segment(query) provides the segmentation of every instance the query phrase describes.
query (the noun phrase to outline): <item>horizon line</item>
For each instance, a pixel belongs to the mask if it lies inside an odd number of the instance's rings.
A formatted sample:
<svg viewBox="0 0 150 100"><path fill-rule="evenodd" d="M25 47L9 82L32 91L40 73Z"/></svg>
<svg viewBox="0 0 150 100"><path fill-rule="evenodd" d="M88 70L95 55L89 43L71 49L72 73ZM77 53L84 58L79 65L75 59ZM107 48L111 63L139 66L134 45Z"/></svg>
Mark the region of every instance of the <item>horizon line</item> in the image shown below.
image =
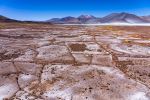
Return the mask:
<svg viewBox="0 0 150 100"><path fill-rule="evenodd" d="M125 11L121 12L113 12L106 14L102 16L97 16L90 14L80 14L76 16L68 15L61 17L52 17L48 19L42 20L23 20L15 18L12 18L6 15L4 15L0 14L0 16L3 16L10 19L21 21L45 21L55 18L62 18L69 17L73 17L77 18L82 15L88 15L93 16L97 18L102 18L111 14L118 13L124 13L133 14L140 17L145 16L149 16L150 14L143 15L139 15L134 13L128 12L123 12Z"/></svg>

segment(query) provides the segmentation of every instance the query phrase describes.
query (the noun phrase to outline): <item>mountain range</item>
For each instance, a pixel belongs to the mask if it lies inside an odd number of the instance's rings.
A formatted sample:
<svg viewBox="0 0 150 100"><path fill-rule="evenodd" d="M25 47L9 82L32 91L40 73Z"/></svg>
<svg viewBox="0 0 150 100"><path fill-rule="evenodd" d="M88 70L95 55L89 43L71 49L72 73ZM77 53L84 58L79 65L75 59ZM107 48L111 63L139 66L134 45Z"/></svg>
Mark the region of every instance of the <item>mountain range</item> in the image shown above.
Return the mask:
<svg viewBox="0 0 150 100"><path fill-rule="evenodd" d="M70 16L62 18L54 18L46 21L49 22L56 24L94 24L109 23L132 23L130 24L135 23L139 23L137 24L144 23L150 23L150 15L148 16L139 16L132 14L123 12L121 13L113 13L101 18L96 17L91 15L82 15L78 17L72 17Z"/></svg>
<svg viewBox="0 0 150 100"><path fill-rule="evenodd" d="M148 16L139 16L132 14L123 12L121 13L113 13L101 18L90 15L82 15L78 17L74 17L70 16L62 18L53 18L49 20L43 21L41 22L44 23L60 24L96 24L111 23L124 23L137 24L150 23L150 15ZM33 22L31 21L21 21L8 18L4 16L0 15L0 22ZM37 22L39 23L38 20Z"/></svg>

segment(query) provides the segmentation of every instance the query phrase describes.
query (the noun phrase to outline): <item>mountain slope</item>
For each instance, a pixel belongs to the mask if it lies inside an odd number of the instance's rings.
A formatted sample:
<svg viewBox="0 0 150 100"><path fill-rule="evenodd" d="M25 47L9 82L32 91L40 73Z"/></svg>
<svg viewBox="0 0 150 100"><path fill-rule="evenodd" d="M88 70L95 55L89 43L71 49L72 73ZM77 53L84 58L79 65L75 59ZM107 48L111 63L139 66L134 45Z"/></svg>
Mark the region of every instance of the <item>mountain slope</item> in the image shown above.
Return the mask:
<svg viewBox="0 0 150 100"><path fill-rule="evenodd" d="M17 22L17 20L11 19L4 16L0 15L0 22Z"/></svg>
<svg viewBox="0 0 150 100"><path fill-rule="evenodd" d="M72 24L79 23L81 22L77 19L77 18L69 16L61 19L60 20L61 22L66 23Z"/></svg>
<svg viewBox="0 0 150 100"><path fill-rule="evenodd" d="M82 15L77 18L81 23L87 23L89 20L93 20L97 18L91 15Z"/></svg>
<svg viewBox="0 0 150 100"><path fill-rule="evenodd" d="M150 15L148 16L142 16L141 18L149 22L150 22Z"/></svg>
<svg viewBox="0 0 150 100"><path fill-rule="evenodd" d="M122 12L124 13L113 13L109 15L102 18L101 21L103 23L119 23L117 22L122 23L147 23L147 21L140 17L133 14L126 13Z"/></svg>

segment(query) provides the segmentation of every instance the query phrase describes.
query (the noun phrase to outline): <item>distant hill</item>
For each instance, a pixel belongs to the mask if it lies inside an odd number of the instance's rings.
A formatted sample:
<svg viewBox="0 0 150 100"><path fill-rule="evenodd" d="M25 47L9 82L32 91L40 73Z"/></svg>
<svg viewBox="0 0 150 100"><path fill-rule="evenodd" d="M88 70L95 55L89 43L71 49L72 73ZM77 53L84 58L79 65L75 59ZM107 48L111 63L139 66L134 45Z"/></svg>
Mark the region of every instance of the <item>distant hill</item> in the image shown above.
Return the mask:
<svg viewBox="0 0 150 100"><path fill-rule="evenodd" d="M19 22L17 20L11 19L4 16L0 15L0 22Z"/></svg>
<svg viewBox="0 0 150 100"><path fill-rule="evenodd" d="M80 21L78 19L74 17L68 16L69 17L59 18L53 18L49 20L46 21L49 22L56 24L80 24Z"/></svg>
<svg viewBox="0 0 150 100"><path fill-rule="evenodd" d="M4 22L8 23L9 22L13 22L26 23L36 23L47 24L51 24L53 23L42 21L22 21L13 19L0 15L0 22Z"/></svg>
<svg viewBox="0 0 150 100"><path fill-rule="evenodd" d="M61 18L56 18L48 20L48 22L49 22L57 24L92 24L107 23L135 23L133 24L138 23L150 23L150 16L139 16L132 14L123 12L121 13L113 13L101 18L98 18L94 16L90 15L82 15L76 18L77 17L70 17L72 16Z"/></svg>

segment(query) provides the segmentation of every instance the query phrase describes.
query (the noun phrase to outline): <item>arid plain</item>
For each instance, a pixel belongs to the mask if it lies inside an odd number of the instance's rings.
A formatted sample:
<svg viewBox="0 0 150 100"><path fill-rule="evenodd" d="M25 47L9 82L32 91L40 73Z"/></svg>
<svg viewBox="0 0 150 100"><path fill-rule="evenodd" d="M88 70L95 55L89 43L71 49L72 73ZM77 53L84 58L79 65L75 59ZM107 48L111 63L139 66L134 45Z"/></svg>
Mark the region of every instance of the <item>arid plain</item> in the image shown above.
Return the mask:
<svg viewBox="0 0 150 100"><path fill-rule="evenodd" d="M150 100L150 26L104 26L64 25L58 25L23 23L1 23L0 26L0 100Z"/></svg>

